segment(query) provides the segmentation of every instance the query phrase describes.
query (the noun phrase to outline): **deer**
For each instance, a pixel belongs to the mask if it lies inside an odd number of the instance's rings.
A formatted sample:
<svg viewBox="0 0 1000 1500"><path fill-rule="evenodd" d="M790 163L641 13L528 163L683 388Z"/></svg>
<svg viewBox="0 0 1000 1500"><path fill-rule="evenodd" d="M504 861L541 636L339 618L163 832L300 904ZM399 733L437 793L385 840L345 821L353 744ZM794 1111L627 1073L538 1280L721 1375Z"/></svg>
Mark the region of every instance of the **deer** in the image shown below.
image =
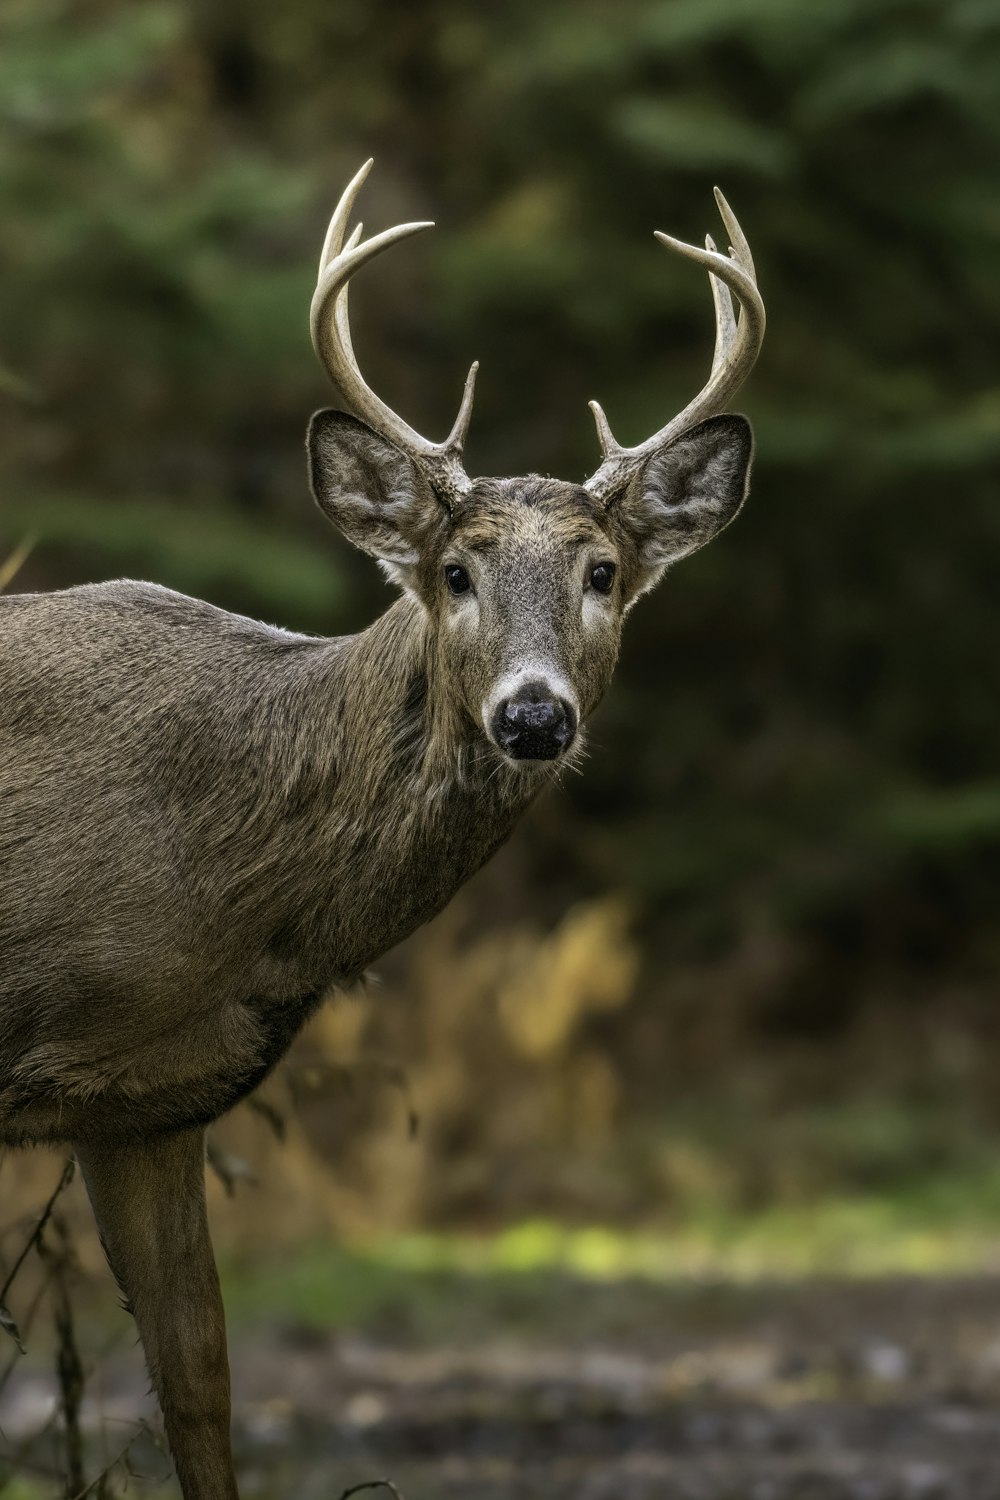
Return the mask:
<svg viewBox="0 0 1000 1500"><path fill-rule="evenodd" d="M377 958L431 918L508 837L521 814L582 750L586 723L613 676L625 614L675 563L706 544L734 519L747 496L754 441L748 420L725 409L757 360L766 322L748 242L721 192L715 197L731 243L728 253L655 234L661 244L708 271L715 309L715 356L703 390L657 432L633 448L617 443L601 405L591 402L602 460L583 485L540 476L470 478L462 464L478 365L472 364L453 428L443 443L427 441L365 383L352 347L347 294L356 271L430 222L401 223L363 241L361 225L346 233L370 160L347 186L328 225L311 312L312 342L346 409L320 409L307 426L310 486L321 510L352 544L375 559L398 590L394 603L360 634L324 639L257 622L151 583L126 580L0 597L0 1147L68 1145L79 1163L108 1262L136 1322L184 1500L239 1500L230 1444L231 1400L224 1312L206 1212L205 1129L264 1080L329 992L352 985Z"/></svg>

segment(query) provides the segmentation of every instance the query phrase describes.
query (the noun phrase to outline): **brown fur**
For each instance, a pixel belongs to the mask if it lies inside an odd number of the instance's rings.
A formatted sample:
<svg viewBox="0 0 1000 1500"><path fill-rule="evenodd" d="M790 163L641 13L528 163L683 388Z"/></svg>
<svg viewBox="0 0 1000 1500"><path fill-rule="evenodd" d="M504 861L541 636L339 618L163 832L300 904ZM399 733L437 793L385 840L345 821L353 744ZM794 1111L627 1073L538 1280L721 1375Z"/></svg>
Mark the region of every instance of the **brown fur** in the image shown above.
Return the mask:
<svg viewBox="0 0 1000 1500"><path fill-rule="evenodd" d="M504 682L526 672L552 680L584 719L600 698L614 669L624 612L673 559L702 544L734 515L744 497L751 445L742 418L713 418L658 457L606 508L576 486L546 479L480 480L453 514L403 454L350 417L320 412L310 432L312 477L319 504L355 543L374 553L403 587L403 596L360 636L329 640L290 634L149 584L122 581L52 594L0 597L0 1145L66 1141L76 1145L112 1264L136 1311L187 1500L236 1496L228 1453L224 1333L203 1202L202 1127L249 1092L281 1056L327 989L353 981L371 962L440 909L503 840L559 762L508 760L489 736L490 704ZM448 563L466 567L474 587L456 599L443 581ZM588 581L594 566L616 564L614 591L600 598Z"/></svg>

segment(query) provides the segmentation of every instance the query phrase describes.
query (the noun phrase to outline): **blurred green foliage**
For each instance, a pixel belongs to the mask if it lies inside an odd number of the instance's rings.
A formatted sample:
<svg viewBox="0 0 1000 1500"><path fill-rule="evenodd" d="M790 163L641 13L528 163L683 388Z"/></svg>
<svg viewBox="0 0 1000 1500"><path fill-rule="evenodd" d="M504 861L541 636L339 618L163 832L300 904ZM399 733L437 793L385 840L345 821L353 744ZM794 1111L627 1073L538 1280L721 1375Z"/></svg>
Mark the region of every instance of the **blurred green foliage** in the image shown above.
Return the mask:
<svg viewBox="0 0 1000 1500"><path fill-rule="evenodd" d="M972 1033L991 1059L1000 1045L989 1004L998 971L992 893L1000 850L995 599L1000 553L995 477L1000 459L1000 10L983 0L519 0L470 8L453 0L300 0L277 7L262 0L5 0L0 30L0 545L39 534L23 583L43 587L127 570L310 630L355 629L382 600L372 569L325 532L307 496L300 445L307 412L328 398L309 348L306 321L316 251L340 186L369 152L378 160L361 209L372 226L431 215L442 228L372 267L356 293L356 341L371 382L431 437L447 431L470 356L484 360L468 463L473 472L545 471L578 478L597 464L585 401L600 396L622 441L641 439L701 386L711 341L710 298L696 272L654 245L655 226L692 240L716 225L710 187L719 179L750 235L770 316L769 340L745 397L760 443L753 502L737 526L635 612L618 682L596 721L588 773L535 820L523 860L529 904L556 911L572 896L625 885L641 897L652 970L628 1068L654 1102L665 1052L679 1071L764 1040L824 1042L884 1006L905 1034L919 1006Z"/></svg>
<svg viewBox="0 0 1000 1500"><path fill-rule="evenodd" d="M320 1330L391 1321L397 1335L475 1340L494 1327L568 1331L579 1324L581 1283L632 1285L652 1322L657 1287L675 1299L708 1286L751 1284L777 1279L807 1277L860 1278L990 1275L995 1271L1000 1183L995 1172L971 1182L937 1183L935 1191L896 1198L827 1199L806 1208L773 1208L754 1217L696 1212L665 1232L645 1234L602 1227L573 1228L542 1220L519 1224L494 1237L406 1233L347 1250L322 1243L290 1258L244 1257L223 1268L224 1290L234 1325L253 1323L261 1310Z"/></svg>

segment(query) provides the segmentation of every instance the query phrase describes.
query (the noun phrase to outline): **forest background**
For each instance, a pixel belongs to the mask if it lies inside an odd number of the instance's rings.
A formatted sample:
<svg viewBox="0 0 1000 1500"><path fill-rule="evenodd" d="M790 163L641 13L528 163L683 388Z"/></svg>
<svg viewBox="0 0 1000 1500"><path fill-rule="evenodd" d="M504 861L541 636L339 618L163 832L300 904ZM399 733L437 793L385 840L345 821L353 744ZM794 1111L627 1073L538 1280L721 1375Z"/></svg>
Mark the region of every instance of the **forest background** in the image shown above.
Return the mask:
<svg viewBox="0 0 1000 1500"><path fill-rule="evenodd" d="M9 588L47 588L116 575L140 576L288 626L332 634L362 628L390 599L377 571L326 527L308 495L301 439L309 412L332 401L308 344L307 312L324 225L343 184L369 153L377 159L361 208L368 226L433 217L439 229L367 270L354 298L355 342L373 385L422 432L445 433L470 358L483 362L467 462L472 473L540 472L581 479L598 459L586 401L599 396L623 442L652 432L702 384L711 346L711 302L701 273L656 246L654 227L693 241L717 227L711 189L719 181L751 238L770 319L764 354L741 400L759 441L752 501L734 529L674 573L630 618L618 679L594 721L590 760L531 813L509 846L438 921L380 966L380 982L326 1009L266 1098L292 1135L279 1147L259 1112L243 1111L219 1132L219 1160L248 1162L261 1183L216 1206L216 1233L232 1255L277 1241L408 1228L478 1231L528 1223L651 1228L698 1254L737 1221L790 1224L765 1254L809 1258L830 1205L866 1204L914 1223L1000 1227L1000 945L994 915L1000 832L996 586L1000 561L1000 191L1000 14L990 0L512 0L508 3L216 0L4 0L0 23L0 555L21 564ZM53 1165L36 1156L4 1164L26 1202ZM838 1229L828 1253L854 1253Z"/></svg>

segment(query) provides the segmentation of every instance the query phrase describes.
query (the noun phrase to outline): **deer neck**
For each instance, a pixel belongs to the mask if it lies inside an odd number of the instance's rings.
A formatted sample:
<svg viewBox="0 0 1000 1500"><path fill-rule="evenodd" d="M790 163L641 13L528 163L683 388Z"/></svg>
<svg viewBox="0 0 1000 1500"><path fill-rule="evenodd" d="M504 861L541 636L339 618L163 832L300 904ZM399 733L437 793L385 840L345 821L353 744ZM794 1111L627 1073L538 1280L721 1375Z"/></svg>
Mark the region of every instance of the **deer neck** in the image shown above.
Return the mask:
<svg viewBox="0 0 1000 1500"><path fill-rule="evenodd" d="M485 738L481 725L471 719L440 660L436 630L421 604L404 595L365 631L343 642L337 665L337 697L342 707L341 764L352 772L399 788L398 802L422 824L435 823L447 806L453 809L470 797L485 812L502 816L509 807L515 815L536 794L548 773L538 765L521 768L508 764Z"/></svg>
<svg viewBox="0 0 1000 1500"><path fill-rule="evenodd" d="M331 900L308 923L324 950L336 955L337 974L350 978L440 909L509 835L518 817L550 777L545 768L508 766L472 722L442 673L433 626L421 605L404 596L361 635L329 644L322 654L323 684L310 683L309 697L326 719L327 766L324 791L312 809L316 862L311 866Z"/></svg>

